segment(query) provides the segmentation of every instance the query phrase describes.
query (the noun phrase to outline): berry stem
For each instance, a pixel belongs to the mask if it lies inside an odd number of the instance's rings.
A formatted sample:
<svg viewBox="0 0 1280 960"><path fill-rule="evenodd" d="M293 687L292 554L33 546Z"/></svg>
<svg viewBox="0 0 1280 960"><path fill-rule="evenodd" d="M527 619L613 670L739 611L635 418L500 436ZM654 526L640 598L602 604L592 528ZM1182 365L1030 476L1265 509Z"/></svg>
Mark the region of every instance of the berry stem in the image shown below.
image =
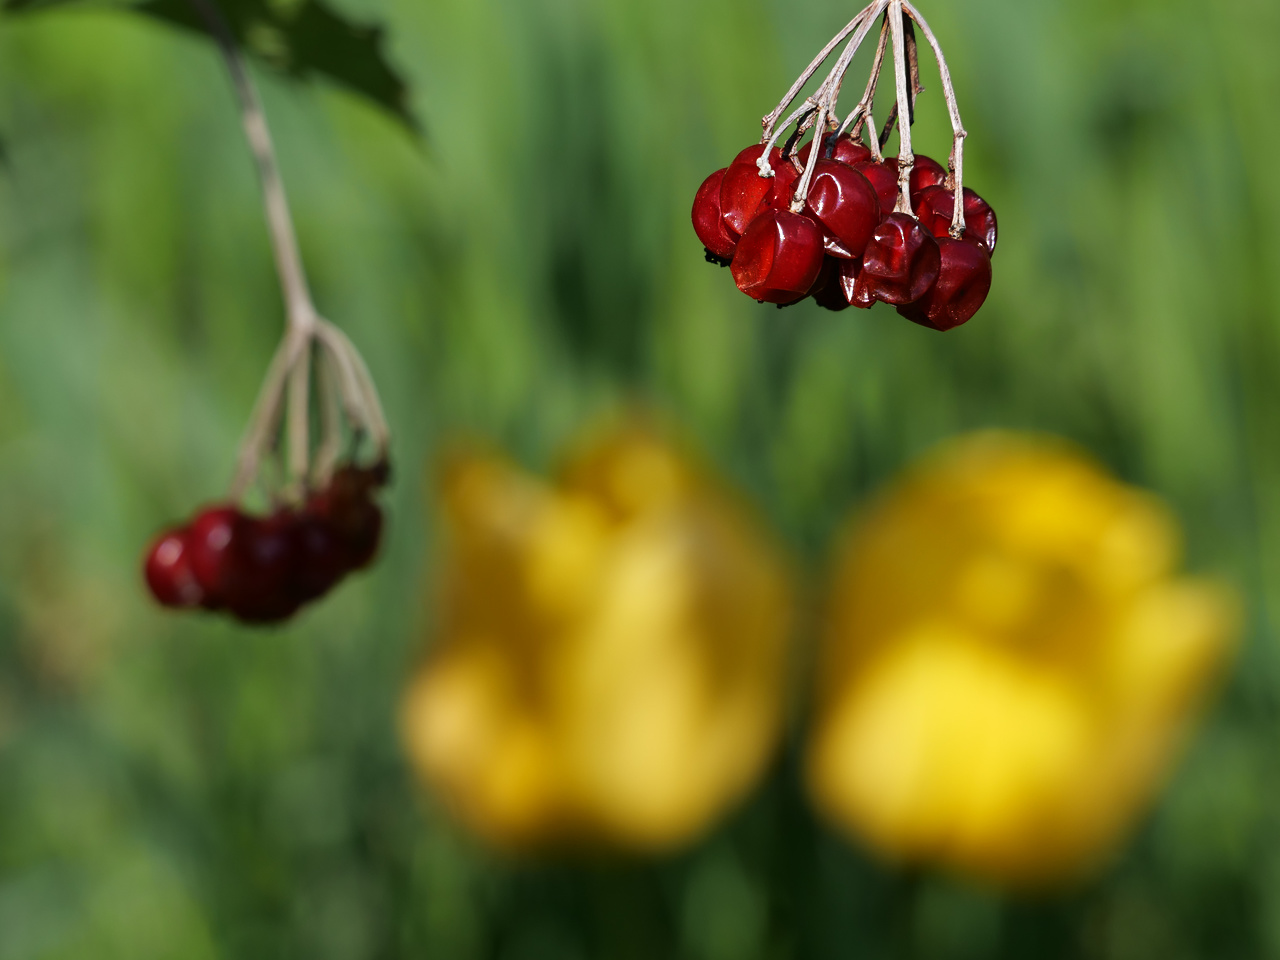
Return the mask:
<svg viewBox="0 0 1280 960"><path fill-rule="evenodd" d="M898 119L898 108L896 102L892 104L885 123L876 140L881 149L886 145L893 131L896 127Z"/></svg>
<svg viewBox="0 0 1280 960"><path fill-rule="evenodd" d="M342 393L347 406L349 420L357 431L367 431L371 434L379 459L385 458L389 449L390 436L389 429L377 391L364 360L346 335L329 321L319 320L316 329L316 336L334 359L342 385Z"/></svg>
<svg viewBox="0 0 1280 960"><path fill-rule="evenodd" d="M322 350L317 359L317 392L320 399L321 431L322 440L317 450L315 469L319 477L328 479L337 464L342 450L342 416L340 387L334 360Z"/></svg>
<svg viewBox="0 0 1280 960"><path fill-rule="evenodd" d="M799 122L796 134L792 139L797 139L803 125L810 119L809 115L816 109L816 102L811 96L785 120L782 124L775 128L766 141L761 156L756 163L762 177L771 177L775 175L769 160L769 156L782 134L790 127L792 123Z"/></svg>
<svg viewBox="0 0 1280 960"><path fill-rule="evenodd" d="M246 493L258 471L261 458L271 444L279 421L284 400L284 388L291 371L298 361L298 351L303 341L287 336L279 345L272 359L253 409L230 490L231 500L238 501Z"/></svg>
<svg viewBox="0 0 1280 960"><path fill-rule="evenodd" d="M893 47L895 72L898 124L900 143L898 162L899 196L895 208L895 212L910 214L910 178L914 163L911 141L911 110L907 79L907 61L903 25L903 0L890 0L889 17Z"/></svg>
<svg viewBox="0 0 1280 960"><path fill-rule="evenodd" d="M825 99L818 106L815 132L806 167L798 181L798 185L789 208L792 213L800 213L803 209L807 200L808 193L822 149L822 142L828 118L829 105Z"/></svg>
<svg viewBox="0 0 1280 960"><path fill-rule="evenodd" d="M773 111L762 119L764 130L764 142L774 137L774 125L778 119L838 45L862 23L872 9L880 6L885 0L876 0L856 15L819 53L795 82L783 99ZM784 130L790 124L783 123ZM878 9L871 17L878 15Z"/></svg>
<svg viewBox="0 0 1280 960"><path fill-rule="evenodd" d="M886 16L883 22L876 52L867 86L862 98L841 127L840 133L851 129L851 134L856 139L860 139L864 123L872 132L869 145L874 161L879 162L883 160L883 155L878 141L874 134L873 105L887 47L889 36L888 20Z"/></svg>
<svg viewBox="0 0 1280 960"><path fill-rule="evenodd" d="M867 14L853 38L849 42L828 77L822 88L826 95L829 115L834 116L836 103L844 76L858 50L861 46L877 18L891 0L880 0L864 11Z"/></svg>
<svg viewBox="0 0 1280 960"><path fill-rule="evenodd" d="M906 42L909 100L909 124L913 126L915 118L914 111L917 98L924 90L920 82L917 44L911 20L904 17L902 21ZM896 101L891 107L884 126L878 137L877 146L883 150L899 121L898 105Z"/></svg>
<svg viewBox="0 0 1280 960"><path fill-rule="evenodd" d="M301 349L301 355L289 375L287 408L289 444L288 459L289 479L294 484L305 485L310 466L310 370L313 351L312 341L308 336Z"/></svg>
<svg viewBox="0 0 1280 960"><path fill-rule="evenodd" d="M959 239L965 231L965 223L963 197L963 146L967 133L962 123L951 75L940 45L927 23L917 9L907 0L900 0L905 13L919 26L934 54L939 68L944 97L953 129L953 146L949 164L954 178L955 209L949 233L954 238Z"/></svg>
<svg viewBox="0 0 1280 960"><path fill-rule="evenodd" d="M267 223L286 306L290 327L310 327L315 321L315 312L271 135L260 100L230 28L213 0L189 0L197 13L206 23L221 50L239 102L242 124L259 174Z"/></svg>
<svg viewBox="0 0 1280 960"><path fill-rule="evenodd" d="M918 96L924 91L920 78L917 40L912 21L904 16L903 23L906 44L909 87L909 100L910 110L909 123L914 126L915 118L915 107Z"/></svg>
<svg viewBox="0 0 1280 960"><path fill-rule="evenodd" d="M387 458L390 434L378 395L362 357L343 332L317 314L309 288L279 166L264 111L232 31L213 0L189 0L217 42L226 63L239 103L243 127L258 171L268 229L285 302L287 321L286 333L271 362L249 422L230 492L233 500L241 500L258 475L265 455L279 449L281 430L287 426L289 483L300 494L309 481L327 482L341 452L343 414L357 445L362 435L372 435L380 461ZM312 363L320 363L317 373L323 430L313 469L311 427ZM321 355L315 349L317 343L325 349Z"/></svg>
<svg viewBox="0 0 1280 960"><path fill-rule="evenodd" d="M826 79L815 95L818 102L813 145L806 169L798 182L791 206L792 213L803 209L822 148L822 139L827 131L827 126L836 116L836 104L842 79L885 4L894 0L878 0L864 11L865 16Z"/></svg>

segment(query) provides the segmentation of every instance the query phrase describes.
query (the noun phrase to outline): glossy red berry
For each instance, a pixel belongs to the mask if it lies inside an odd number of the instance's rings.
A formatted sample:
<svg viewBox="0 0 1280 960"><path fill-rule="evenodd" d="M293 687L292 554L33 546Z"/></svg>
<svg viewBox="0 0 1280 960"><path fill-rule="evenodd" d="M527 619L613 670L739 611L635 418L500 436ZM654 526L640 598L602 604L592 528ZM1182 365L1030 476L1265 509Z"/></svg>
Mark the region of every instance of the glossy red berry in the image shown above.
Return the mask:
<svg viewBox="0 0 1280 960"><path fill-rule="evenodd" d="M877 227L873 238L865 251L862 268L855 285L855 301L866 302L868 297L896 305L908 304L924 296L937 279L940 267L940 254L937 241L910 214L890 213Z"/></svg>
<svg viewBox="0 0 1280 960"><path fill-rule="evenodd" d="M862 270L862 263L860 259L850 261L840 261L839 281L842 293L849 305L863 309L869 309L876 303L876 298L864 289L858 289L857 282Z"/></svg>
<svg viewBox="0 0 1280 960"><path fill-rule="evenodd" d="M863 175L851 166L837 161L819 160L808 192L806 210L824 228L824 245L827 253L838 258L853 259L861 257L881 218L880 206L875 190Z"/></svg>
<svg viewBox="0 0 1280 960"><path fill-rule="evenodd" d="M160 535L147 552L144 569L146 581L155 599L164 606L176 608L190 608L199 606L204 598L204 592L198 583L191 568L186 530L171 530Z"/></svg>
<svg viewBox="0 0 1280 960"><path fill-rule="evenodd" d="M232 585L235 574L233 543L247 518L234 507L220 506L203 510L191 524L186 540L192 572L204 595L202 603L207 609L218 609L224 604L226 588Z"/></svg>
<svg viewBox="0 0 1280 960"><path fill-rule="evenodd" d="M769 190L757 211L757 215L767 209L789 209L790 205L793 200L797 182L801 175L801 171L789 160L784 159L774 167L774 176L770 181Z"/></svg>
<svg viewBox="0 0 1280 960"><path fill-rule="evenodd" d="M870 149L847 134L839 135L828 133L823 139L824 151L819 159L833 159L850 165L871 160L872 156ZM798 151L797 157L802 167L807 166L813 143L812 139Z"/></svg>
<svg viewBox="0 0 1280 960"><path fill-rule="evenodd" d="M948 176L947 170L935 160L925 155L915 153L913 166L909 184L909 190L913 207L918 196L924 189L937 185L945 184ZM886 158L886 165L892 169L896 179L898 172L898 157Z"/></svg>
<svg viewBox="0 0 1280 960"><path fill-rule="evenodd" d="M841 311L851 306L845 295L841 281L841 265L853 262L828 256L825 259L818 278L815 282L811 291L811 295L816 303L820 306L833 311Z"/></svg>
<svg viewBox="0 0 1280 960"><path fill-rule="evenodd" d="M246 518L236 527L230 549L231 566L224 583L223 601L232 614L242 621L252 623L271 623L286 619L296 611L300 602L291 591L291 578L297 563L295 540L295 517L290 511L280 511L266 518Z"/></svg>
<svg viewBox="0 0 1280 960"><path fill-rule="evenodd" d="M924 227L936 237L948 236L954 213L954 192L947 188L934 186L922 191L915 205L917 216ZM990 205L971 189L965 188L963 192L966 227L964 239L983 243L989 256L993 255L997 239L997 217Z"/></svg>
<svg viewBox="0 0 1280 960"><path fill-rule="evenodd" d="M900 314L917 323L942 331L949 330L966 322L980 309L990 290L992 279L991 261L984 246L980 243L943 237L937 240L940 251L940 269L937 281L925 295L915 302L898 308Z"/></svg>
<svg viewBox="0 0 1280 960"><path fill-rule="evenodd" d="M782 304L794 303L807 295L817 278L823 263L823 229L809 217L774 208L764 212L754 221L739 243L730 268L739 289L758 301Z"/></svg>
<svg viewBox="0 0 1280 960"><path fill-rule="evenodd" d="M894 211L899 191L897 167L884 162L865 161L853 165L869 182L876 192L882 215L886 215Z"/></svg>
<svg viewBox="0 0 1280 960"><path fill-rule="evenodd" d="M710 175L703 183L696 194L692 210L692 222L698 238L713 257L724 263L731 261L736 245L736 239L730 235L723 220L720 202L721 187L725 171L721 169Z"/></svg>
<svg viewBox="0 0 1280 960"><path fill-rule="evenodd" d="M756 144L741 151L726 170L721 185L721 209L723 218L730 235L740 237L747 229L773 185L773 178L761 177L757 162L764 153L764 144ZM770 152L769 163L776 170L782 162L781 153L775 148Z"/></svg>

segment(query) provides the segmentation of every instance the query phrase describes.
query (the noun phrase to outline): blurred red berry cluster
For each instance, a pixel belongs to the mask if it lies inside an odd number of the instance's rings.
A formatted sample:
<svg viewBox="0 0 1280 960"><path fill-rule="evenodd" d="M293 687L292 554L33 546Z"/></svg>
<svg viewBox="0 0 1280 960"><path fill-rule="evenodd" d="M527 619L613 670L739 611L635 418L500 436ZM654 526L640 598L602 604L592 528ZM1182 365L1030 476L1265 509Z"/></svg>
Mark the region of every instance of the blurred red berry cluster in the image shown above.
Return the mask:
<svg viewBox="0 0 1280 960"><path fill-rule="evenodd" d="M384 516L373 495L389 480L389 467L383 463L369 468L349 464L336 470L327 484L307 497L300 507L280 507L267 516L252 516L233 504L217 504L203 510L187 525L162 532L146 553L144 573L154 599L167 607L224 611L242 623L274 623L288 619L304 604L322 597L350 573L367 567L378 551Z"/></svg>

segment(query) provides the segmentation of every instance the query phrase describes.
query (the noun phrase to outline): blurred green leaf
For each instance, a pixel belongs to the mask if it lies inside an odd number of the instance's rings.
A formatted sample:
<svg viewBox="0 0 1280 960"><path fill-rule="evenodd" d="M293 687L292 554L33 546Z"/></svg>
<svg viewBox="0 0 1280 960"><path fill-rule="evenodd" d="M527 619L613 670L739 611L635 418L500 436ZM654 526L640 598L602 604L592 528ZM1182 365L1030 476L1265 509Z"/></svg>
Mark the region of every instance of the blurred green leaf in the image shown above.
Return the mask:
<svg viewBox="0 0 1280 960"><path fill-rule="evenodd" d="M296 78L306 80L319 76L338 84L386 109L416 136L421 136L421 126L410 107L408 84L386 59L384 47L385 32L381 26L353 23L320 0L281 3L268 0L221 0L219 5L233 33L242 46L263 61ZM128 8L187 30L208 34L207 28L187 0L148 0ZM67 5L68 0L6 0L4 10L13 13L34 12Z"/></svg>

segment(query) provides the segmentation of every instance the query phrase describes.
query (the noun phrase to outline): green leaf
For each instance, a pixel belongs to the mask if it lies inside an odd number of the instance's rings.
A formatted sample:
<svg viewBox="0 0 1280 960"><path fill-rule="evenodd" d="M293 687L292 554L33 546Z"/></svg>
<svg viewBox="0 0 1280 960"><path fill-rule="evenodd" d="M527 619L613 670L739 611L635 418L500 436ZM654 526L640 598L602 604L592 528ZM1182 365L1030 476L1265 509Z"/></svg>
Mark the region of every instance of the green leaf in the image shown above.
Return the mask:
<svg viewBox="0 0 1280 960"><path fill-rule="evenodd" d="M410 108L408 84L387 61L384 49L385 32L381 26L353 23L321 0L294 0L288 3L270 0L218 0L220 8L231 29L245 49L259 59L289 75L302 80L323 77L371 101L391 113L416 136L421 136L421 126ZM187 0L150 0L125 7L178 27L208 35L206 27ZM63 6L76 0L4 0L4 9L11 13L32 12Z"/></svg>

